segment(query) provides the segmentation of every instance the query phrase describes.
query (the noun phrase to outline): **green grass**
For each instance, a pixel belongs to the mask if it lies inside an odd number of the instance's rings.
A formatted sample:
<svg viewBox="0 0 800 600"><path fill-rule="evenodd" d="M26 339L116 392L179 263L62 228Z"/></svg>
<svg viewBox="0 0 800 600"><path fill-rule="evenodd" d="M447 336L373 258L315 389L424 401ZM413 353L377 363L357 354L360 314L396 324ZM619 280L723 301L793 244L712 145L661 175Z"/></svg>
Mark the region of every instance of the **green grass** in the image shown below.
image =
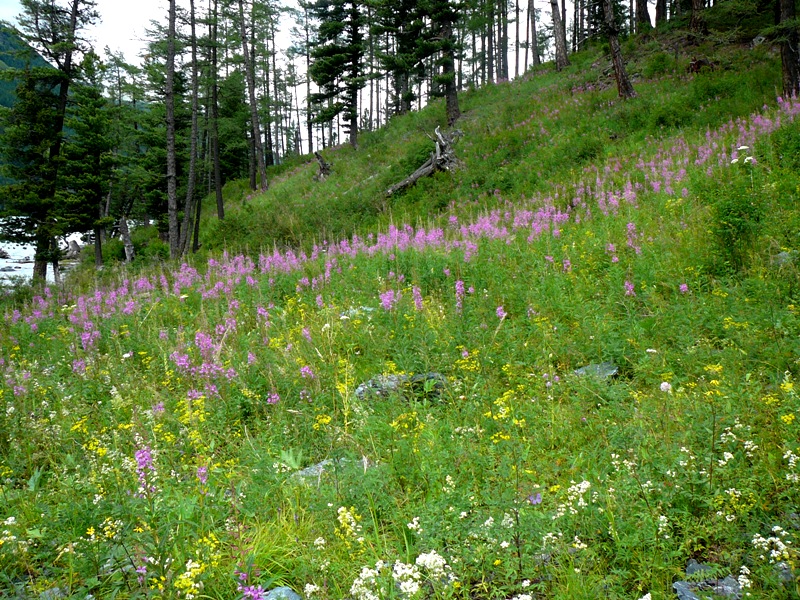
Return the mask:
<svg viewBox="0 0 800 600"><path fill-rule="evenodd" d="M284 584L312 598L405 598L670 598L691 557L710 566L714 578L744 576L753 598L796 598L796 578L800 439L798 262L800 120L796 104L777 105L772 91L780 70L768 53L719 49L721 69L691 77L651 39L638 61L652 76L637 82L638 100L621 104L612 88L585 90L587 83L607 81L592 66L600 51L589 51L563 76L545 70L527 80L464 94L462 169L455 175L438 175L388 203L380 192L424 158L426 137L444 111L437 104L363 137L361 148L328 152L335 174L323 183L313 182L314 164L286 167L266 194L232 206L223 225L207 216L204 244L231 247L180 267L166 263L129 271L108 269L94 288L87 272L77 273L74 289L55 289L9 307L0 328L3 375L0 408L0 594L35 596L56 588L68 598L236 598ZM407 376L438 372L448 384L406 386L384 396L358 396L357 386L380 375ZM608 380L577 376L576 368L611 361L619 373ZM296 472L329 459L325 474L301 479Z"/></svg>

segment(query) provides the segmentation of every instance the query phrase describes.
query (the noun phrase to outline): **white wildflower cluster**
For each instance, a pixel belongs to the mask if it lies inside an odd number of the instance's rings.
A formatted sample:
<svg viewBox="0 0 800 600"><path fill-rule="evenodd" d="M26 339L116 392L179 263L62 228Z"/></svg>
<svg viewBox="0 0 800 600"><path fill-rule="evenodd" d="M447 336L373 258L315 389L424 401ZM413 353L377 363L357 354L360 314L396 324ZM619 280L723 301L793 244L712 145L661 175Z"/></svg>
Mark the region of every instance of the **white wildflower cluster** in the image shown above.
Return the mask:
<svg viewBox="0 0 800 600"><path fill-rule="evenodd" d="M752 544L757 550L761 552L760 560L768 560L770 564L790 559L791 540L787 539L787 532L779 526L773 526L772 531L773 535L765 538L759 534L753 535Z"/></svg>
<svg viewBox="0 0 800 600"><path fill-rule="evenodd" d="M743 565L740 569L740 573L737 579L739 584L742 589L749 588L751 587L752 583L748 576L750 575L750 571L747 567Z"/></svg>
<svg viewBox="0 0 800 600"><path fill-rule="evenodd" d="M448 474L445 478L445 484L442 488L442 491L447 494L452 493L455 488L455 483L452 477Z"/></svg>
<svg viewBox="0 0 800 600"><path fill-rule="evenodd" d="M412 597L418 593L420 589L421 574L416 566L398 561L394 563L392 570L392 577L402 596L408 598Z"/></svg>
<svg viewBox="0 0 800 600"><path fill-rule="evenodd" d="M611 456L611 463L617 473L624 467L629 474L634 474L636 465L635 461L627 459L622 459L618 454L612 453Z"/></svg>
<svg viewBox="0 0 800 600"><path fill-rule="evenodd" d="M275 473L286 473L290 472L294 470L291 466L279 461L272 463L272 468Z"/></svg>
<svg viewBox="0 0 800 600"><path fill-rule="evenodd" d="M558 505L552 519L555 520L563 516L568 512L573 515L578 514L578 509L588 506L584 497L591 487L591 483L585 480L579 483L572 481L570 486L567 490L567 501Z"/></svg>
<svg viewBox="0 0 800 600"><path fill-rule="evenodd" d="M446 560L434 550L428 553L423 553L418 556L414 564L408 564L398 561L391 564L384 561L378 561L374 568L362 567L360 573L351 586L350 592L355 600L378 600L389 595L403 599L415 598L421 591L423 582L427 581L436 586L449 586L454 584L457 580ZM306 595L311 597L307 590ZM389 593L394 590L394 594Z"/></svg>
<svg viewBox="0 0 800 600"><path fill-rule="evenodd" d="M668 518L664 515L660 515L657 522L658 534L660 536L665 540L670 539L670 527Z"/></svg>
<svg viewBox="0 0 800 600"><path fill-rule="evenodd" d="M420 534L423 532L423 528L421 527L419 517L414 517L411 522L407 523L408 529L415 532L415 533Z"/></svg>
<svg viewBox="0 0 800 600"><path fill-rule="evenodd" d="M512 515L508 513L504 513L504 515L501 524L502 528L511 529L515 526L515 520Z"/></svg>
<svg viewBox="0 0 800 600"><path fill-rule="evenodd" d="M7 549L12 553L17 554L23 554L27 552L29 548L29 541L19 539L10 529L3 529L0 533L0 550ZM12 527L16 525L16 517L10 516L2 522L5 527Z"/></svg>
<svg viewBox="0 0 800 600"><path fill-rule="evenodd" d="M313 542L314 546L317 550L321 550L325 548L327 542L326 542L325 538L321 537L317 537Z"/></svg>
<svg viewBox="0 0 800 600"><path fill-rule="evenodd" d="M304 593L307 598L313 598L318 595L320 591L320 587L318 585L311 583L304 585Z"/></svg>
<svg viewBox="0 0 800 600"><path fill-rule="evenodd" d="M588 548L587 544L581 541L577 534L574 538L572 546L577 550L580 550Z"/></svg>
<svg viewBox="0 0 800 600"><path fill-rule="evenodd" d="M789 470L793 471L786 474L786 479L791 482L796 483L800 482L800 473L797 472L796 469L797 464L800 458L790 450L788 450L784 453L783 458L788 461Z"/></svg>
<svg viewBox="0 0 800 600"><path fill-rule="evenodd" d="M542 543L543 549L548 550L546 549L551 548L557 545L563 537L563 532L549 532L542 537Z"/></svg>
<svg viewBox="0 0 800 600"><path fill-rule="evenodd" d="M641 598L639 599L642 600L651 600L651 595L652 594L648 593Z"/></svg>
<svg viewBox="0 0 800 600"><path fill-rule="evenodd" d="M378 561L373 570L368 567L363 567L351 586L350 593L356 600L378 600L386 594L386 589L378 583L380 574L386 564L382 561Z"/></svg>
<svg viewBox="0 0 800 600"><path fill-rule="evenodd" d="M690 450L685 447L681 447L679 451L683 454L677 463L682 467L688 467L692 462L696 460L696 457L692 454Z"/></svg>
<svg viewBox="0 0 800 600"><path fill-rule="evenodd" d="M520 594L515 596L510 600L533 600L533 596L529 594Z"/></svg>
<svg viewBox="0 0 800 600"><path fill-rule="evenodd" d="M734 457L735 456L731 453L726 451L727 452L723 452L723 457L717 461L720 467L723 467L727 465Z"/></svg>
<svg viewBox="0 0 800 600"><path fill-rule="evenodd" d="M426 570L429 577L433 580L438 581L446 578L448 583L454 583L456 579L445 559L434 550L427 553L423 553L418 556L415 562L416 565Z"/></svg>

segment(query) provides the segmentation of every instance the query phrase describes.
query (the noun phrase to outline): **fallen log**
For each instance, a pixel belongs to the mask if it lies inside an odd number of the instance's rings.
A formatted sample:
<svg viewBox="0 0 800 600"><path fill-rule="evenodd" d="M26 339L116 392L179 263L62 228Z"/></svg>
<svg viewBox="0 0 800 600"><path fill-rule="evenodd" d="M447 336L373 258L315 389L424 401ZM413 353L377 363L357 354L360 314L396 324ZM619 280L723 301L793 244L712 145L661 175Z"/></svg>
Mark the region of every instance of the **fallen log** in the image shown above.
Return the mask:
<svg viewBox="0 0 800 600"><path fill-rule="evenodd" d="M410 175L401 181L393 185L387 190L386 195L390 196L414 184L419 179L431 175L436 172L441 171L450 171L456 168L460 164L455 155L453 146L458 139L464 134L459 130L454 130L449 133L441 133L439 126L435 130L436 139L432 138L435 144L435 148L430 157L426 162Z"/></svg>

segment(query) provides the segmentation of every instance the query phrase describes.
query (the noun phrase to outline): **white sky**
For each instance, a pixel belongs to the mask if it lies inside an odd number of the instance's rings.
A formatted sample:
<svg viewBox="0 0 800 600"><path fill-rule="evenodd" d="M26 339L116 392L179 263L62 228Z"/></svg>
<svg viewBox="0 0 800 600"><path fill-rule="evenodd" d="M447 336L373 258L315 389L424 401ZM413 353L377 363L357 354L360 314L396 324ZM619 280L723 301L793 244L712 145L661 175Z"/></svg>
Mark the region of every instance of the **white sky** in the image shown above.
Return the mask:
<svg viewBox="0 0 800 600"><path fill-rule="evenodd" d="M89 33L88 37L94 42L96 52L102 56L104 48L108 46L115 52L122 51L127 61L138 64L142 61L137 57L145 46L145 29L152 20L167 22L166 0L97 0L96 4L101 20ZM16 23L16 17L22 10L18 0L0 0L0 20Z"/></svg>

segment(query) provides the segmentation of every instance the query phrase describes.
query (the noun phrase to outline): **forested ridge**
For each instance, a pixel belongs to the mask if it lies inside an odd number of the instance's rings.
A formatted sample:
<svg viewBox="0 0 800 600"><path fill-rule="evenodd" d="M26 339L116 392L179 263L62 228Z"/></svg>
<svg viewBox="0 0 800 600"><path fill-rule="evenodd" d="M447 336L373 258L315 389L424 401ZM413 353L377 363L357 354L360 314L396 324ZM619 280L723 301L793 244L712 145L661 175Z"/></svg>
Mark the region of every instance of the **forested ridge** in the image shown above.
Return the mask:
<svg viewBox="0 0 800 600"><path fill-rule="evenodd" d="M430 0L407 0L401 3L319 0L290 8L271 3L215 0L205 4L169 2L167 15L155 15L141 65L128 64L122 56L92 48L84 40L87 28L102 18L91 0L25 0L17 35L45 59L27 67L10 59L20 101L2 117L5 131L0 147L9 184L3 187L4 238L35 245L35 279L42 279L50 261L58 272L58 239L75 232L88 232L95 241L95 265L103 264L102 242L110 232L125 234L128 218L157 223L172 259L198 249L203 198L211 193L219 220L226 216L222 188L226 182L246 178L252 191L269 189L268 167L345 142L358 148L360 132L378 129L395 116L417 109L439 97L444 97L445 126L454 126L460 117L459 94L537 71L568 68L571 56L593 45L607 45L621 97L636 95L625 69L620 39L655 37L682 26L686 32L674 51L688 53L709 36L750 43L755 37L781 49L784 93L797 93L798 79L795 5L789 0L750 3L728 0L709 7L703 2L656 3L654 16L646 2L580 1L569 9L553 0L549 15L517 2ZM290 44L278 32L292 22ZM716 32L709 33L709 15ZM6 30L3 40L15 39Z"/></svg>

